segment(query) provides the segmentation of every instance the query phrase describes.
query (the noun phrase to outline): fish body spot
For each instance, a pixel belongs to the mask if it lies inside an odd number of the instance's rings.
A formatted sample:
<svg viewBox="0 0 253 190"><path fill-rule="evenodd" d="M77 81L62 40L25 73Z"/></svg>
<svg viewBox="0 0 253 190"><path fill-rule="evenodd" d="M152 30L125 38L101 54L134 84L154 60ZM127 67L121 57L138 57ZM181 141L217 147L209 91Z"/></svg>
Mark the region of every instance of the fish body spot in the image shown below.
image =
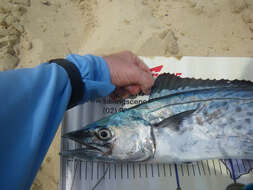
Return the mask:
<svg viewBox="0 0 253 190"><path fill-rule="evenodd" d="M242 108L240 107L236 107L236 112L241 112L242 110Z"/></svg>
<svg viewBox="0 0 253 190"><path fill-rule="evenodd" d="M245 122L249 124L251 123L251 119L247 118L246 120L245 118Z"/></svg>
<svg viewBox="0 0 253 190"><path fill-rule="evenodd" d="M237 129L241 129L243 127L241 125L237 125L236 127Z"/></svg>
<svg viewBox="0 0 253 190"><path fill-rule="evenodd" d="M230 118L230 122L233 123L235 122L235 119L234 118Z"/></svg>
<svg viewBox="0 0 253 190"><path fill-rule="evenodd" d="M247 112L248 117L249 116L253 116L253 112Z"/></svg>

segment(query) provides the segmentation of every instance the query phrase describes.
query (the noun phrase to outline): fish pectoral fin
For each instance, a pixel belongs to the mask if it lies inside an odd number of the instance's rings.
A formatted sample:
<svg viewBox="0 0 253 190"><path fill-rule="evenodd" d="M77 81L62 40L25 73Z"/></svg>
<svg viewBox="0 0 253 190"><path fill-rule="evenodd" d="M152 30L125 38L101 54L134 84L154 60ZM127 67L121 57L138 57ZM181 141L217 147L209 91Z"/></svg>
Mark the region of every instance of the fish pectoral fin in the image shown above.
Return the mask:
<svg viewBox="0 0 253 190"><path fill-rule="evenodd" d="M196 109L192 110L188 110L174 115L165 119L158 123L153 124L153 127L158 128L163 128L168 127L175 131L181 130L180 129L180 125L185 118L190 116L190 115L196 111Z"/></svg>

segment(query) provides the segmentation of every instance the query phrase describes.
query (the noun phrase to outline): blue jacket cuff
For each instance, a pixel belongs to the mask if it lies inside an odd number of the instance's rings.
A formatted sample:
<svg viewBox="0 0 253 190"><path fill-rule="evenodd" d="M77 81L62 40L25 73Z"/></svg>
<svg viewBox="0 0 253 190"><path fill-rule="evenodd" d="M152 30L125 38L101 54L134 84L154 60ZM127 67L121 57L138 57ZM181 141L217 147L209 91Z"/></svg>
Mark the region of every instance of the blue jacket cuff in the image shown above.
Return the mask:
<svg viewBox="0 0 253 190"><path fill-rule="evenodd" d="M79 69L82 79L84 83L84 96L81 102L79 103L83 103L87 101L96 99L98 98L107 96L114 91L115 87L112 83L111 81L110 72L107 64L105 60L101 57L92 55L88 55L82 56L74 54L71 54L66 57L66 59L72 62Z"/></svg>

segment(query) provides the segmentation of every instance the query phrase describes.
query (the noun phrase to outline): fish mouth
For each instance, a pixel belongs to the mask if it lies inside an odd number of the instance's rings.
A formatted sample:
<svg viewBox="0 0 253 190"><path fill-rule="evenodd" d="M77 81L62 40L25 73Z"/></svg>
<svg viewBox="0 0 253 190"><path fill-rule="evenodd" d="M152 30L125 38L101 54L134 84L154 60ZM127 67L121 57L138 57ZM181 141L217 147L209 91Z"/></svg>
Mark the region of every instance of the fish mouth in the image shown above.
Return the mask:
<svg viewBox="0 0 253 190"><path fill-rule="evenodd" d="M95 145L82 145L82 147L80 148L73 149L69 150L65 150L61 152L60 153L61 156L66 157L75 157L83 159L98 160L103 159L101 160L107 159L108 155L110 155L111 151L111 149L107 150L103 147L99 147Z"/></svg>
<svg viewBox="0 0 253 190"><path fill-rule="evenodd" d="M60 154L62 156L67 157L71 157L90 158L95 158L104 156L109 155L112 150L112 148L110 144L98 145L100 144L89 144L85 142L84 141L83 139L91 137L94 135L93 133L87 130L80 130L78 131L70 132L63 135L62 134L62 138L64 138L72 140L81 145L81 148L74 149L62 151Z"/></svg>
<svg viewBox="0 0 253 190"><path fill-rule="evenodd" d="M75 157L83 159L92 159L96 158L101 157L101 151L99 151L96 149L78 148L80 149L65 150L59 153L63 157L73 157L71 158Z"/></svg>
<svg viewBox="0 0 253 190"><path fill-rule="evenodd" d="M81 129L81 130L74 131L63 134L62 137L63 138L71 139L75 141L80 141L80 139L92 137L94 134L88 130Z"/></svg>

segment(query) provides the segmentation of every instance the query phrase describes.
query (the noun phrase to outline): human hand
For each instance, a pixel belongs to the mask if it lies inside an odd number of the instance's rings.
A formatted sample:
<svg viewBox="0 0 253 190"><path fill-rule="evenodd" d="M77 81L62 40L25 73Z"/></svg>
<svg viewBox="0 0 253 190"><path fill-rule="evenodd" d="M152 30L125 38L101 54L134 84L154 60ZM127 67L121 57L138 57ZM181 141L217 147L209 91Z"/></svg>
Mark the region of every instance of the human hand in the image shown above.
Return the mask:
<svg viewBox="0 0 253 190"><path fill-rule="evenodd" d="M116 89L114 93L113 92L114 99L121 98L126 98L130 96L131 95L135 95L139 93L141 91L145 93L145 94L149 94L150 90L154 83L154 80L151 73L146 65L135 55L131 52L129 51L125 51L123 52L122 52L106 56L103 57L106 62L107 62L110 72L112 82L116 87Z"/></svg>

